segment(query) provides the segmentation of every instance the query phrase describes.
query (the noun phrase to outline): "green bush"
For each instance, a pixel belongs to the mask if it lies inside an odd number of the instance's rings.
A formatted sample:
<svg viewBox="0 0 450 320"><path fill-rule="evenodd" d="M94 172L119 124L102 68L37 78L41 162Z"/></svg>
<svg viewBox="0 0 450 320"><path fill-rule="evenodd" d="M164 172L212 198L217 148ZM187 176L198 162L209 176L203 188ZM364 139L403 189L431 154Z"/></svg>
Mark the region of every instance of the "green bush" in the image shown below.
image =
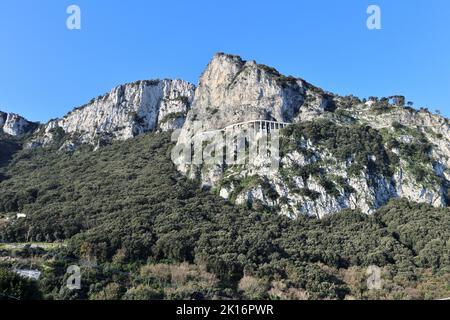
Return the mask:
<svg viewBox="0 0 450 320"><path fill-rule="evenodd" d="M22 277L13 272L12 272L0 267L0 300L37 300L42 298L42 295L39 289L37 282L33 280L29 280Z"/></svg>

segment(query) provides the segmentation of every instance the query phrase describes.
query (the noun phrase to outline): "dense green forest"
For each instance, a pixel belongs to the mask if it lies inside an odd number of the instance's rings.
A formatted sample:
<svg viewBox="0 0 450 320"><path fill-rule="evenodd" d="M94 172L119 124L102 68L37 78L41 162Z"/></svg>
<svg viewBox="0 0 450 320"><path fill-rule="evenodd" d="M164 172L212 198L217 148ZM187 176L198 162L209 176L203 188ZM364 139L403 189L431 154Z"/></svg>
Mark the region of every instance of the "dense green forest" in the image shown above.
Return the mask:
<svg viewBox="0 0 450 320"><path fill-rule="evenodd" d="M413 204L401 199L391 202L371 216L348 210L321 220L305 217L293 220L262 208L258 211L236 206L212 193L200 189L197 181L190 181L178 173L170 159L170 134L150 133L125 142L117 142L94 151L86 145L71 153L58 151L56 147L19 150L20 141L3 138L0 142L0 261L0 299L12 296L26 298L43 297L47 299L180 299L200 298L213 299L430 299L450 296L450 216L448 208L437 209L426 205ZM39 282L22 283L6 270L27 265L43 271ZM80 265L82 272L82 290L68 290L66 268L71 265ZM372 264L382 268L382 290L368 290L366 269ZM28 246L19 249L5 245L13 243L54 243L45 249ZM25 219L16 219L11 215L18 212L26 214ZM362 135L382 139L371 131ZM387 160L391 156L380 149L381 156Z"/></svg>

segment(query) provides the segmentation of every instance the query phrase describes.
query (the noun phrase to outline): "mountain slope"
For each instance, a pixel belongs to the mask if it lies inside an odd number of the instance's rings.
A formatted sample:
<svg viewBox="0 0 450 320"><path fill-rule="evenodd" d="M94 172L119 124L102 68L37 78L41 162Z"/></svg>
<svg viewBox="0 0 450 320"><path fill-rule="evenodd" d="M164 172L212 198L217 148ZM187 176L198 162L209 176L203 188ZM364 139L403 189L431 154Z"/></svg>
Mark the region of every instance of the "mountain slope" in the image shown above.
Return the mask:
<svg viewBox="0 0 450 320"><path fill-rule="evenodd" d="M180 149L193 143L200 145L212 139L200 133L223 128L232 124L258 120L267 120L292 124L281 132L280 158L281 170L269 171L263 158L251 159L247 157L245 166L225 162L213 164L197 163L182 159L177 162L179 170L190 177L200 176L203 185L214 189L220 194L238 204L271 207L276 211L294 217L303 214L321 217L348 208L358 208L370 214L393 198L404 198L417 202L427 203L437 207L446 207L449 200L448 192L450 185L450 125L449 120L424 110L416 111L404 105L404 97L372 98L368 101L351 96L343 97L326 92L301 79L283 76L274 69L251 61L244 61L238 57L224 54L216 54L202 75L192 106L178 139L178 145ZM251 130L243 128L241 132L248 135Z"/></svg>
<svg viewBox="0 0 450 320"><path fill-rule="evenodd" d="M35 147L48 145L64 136L64 142L63 149L71 151L81 144L88 144L100 146L115 140L126 140L143 133L155 130L173 130L181 127L188 111L194 94L195 86L181 80L144 80L115 87L111 92L93 99L88 103L71 111L61 119L53 120L41 127L35 134L30 146Z"/></svg>
<svg viewBox="0 0 450 320"><path fill-rule="evenodd" d="M19 136L32 131L32 137L24 139L26 147L57 146L63 151L71 152L83 145L94 145L96 149L117 140L125 140L146 132L175 130L178 148L194 144L203 145L209 141L198 133L221 129L237 123L259 120L268 120L289 125L281 133L279 149L279 170L269 171L265 157L249 160L243 166L225 162L212 164L191 162L174 158L179 171L192 178L200 177L202 185L237 204L257 208L263 206L293 218L303 214L321 217L347 209L360 209L369 215L395 197L444 208L449 204L450 172L450 125L449 120L424 110L417 111L405 106L405 97L376 98L372 97L367 101L352 96L342 97L322 90L301 79L283 75L274 69L251 61L244 61L240 57L220 53L215 55L202 75L197 88L183 80L168 80L140 81L116 87L110 92L69 113L61 119L53 120L33 131L35 125L16 115L0 114L0 124L6 134ZM245 134L249 131L239 129Z"/></svg>
<svg viewBox="0 0 450 320"><path fill-rule="evenodd" d="M424 110L417 111L405 106L403 97L360 99L352 96L342 97L325 91L297 78L283 76L272 68L226 54L217 54L208 65L197 88L181 80L141 81L121 86L58 119L39 125L13 114L0 113L0 269L36 268L41 271L40 289L49 299L189 299L193 298L222 299L428 299L449 296L450 241L449 180L450 151L449 120ZM202 134L229 127L239 134L244 126L232 126L240 121L254 124L255 119L283 125L267 130L271 137L279 134L278 169L268 170L265 156L244 164L175 162L174 151L199 139L203 148ZM66 288L67 266L80 265L84 274L82 290L72 292ZM384 287L380 290L369 290L367 283L367 267L380 267Z"/></svg>
<svg viewBox="0 0 450 320"><path fill-rule="evenodd" d="M20 116L16 114L2 112L0 109L0 132L12 136L19 136L28 133L33 132L39 124L31 122Z"/></svg>
<svg viewBox="0 0 450 320"><path fill-rule="evenodd" d="M140 291L166 298L189 298L194 292L200 292L207 298L268 298L294 298L307 297L311 299L355 297L390 298L396 297L411 298L442 297L449 293L445 286L449 266L449 215L447 209L436 209L426 205L410 204L404 201L394 202L371 216L355 211L345 211L322 220L300 217L294 220L262 210L258 211L235 206L219 197L200 189L195 181L190 181L179 174L170 160L171 145L168 133L150 133L127 141L117 142L93 152L92 147L80 148L73 153L64 153L55 148L26 149L16 153L12 162L4 169L9 178L0 183L0 216L19 211L27 214L27 218L0 223L0 242L39 242L68 241L68 247L48 252L35 252L30 258L38 269L45 271L41 283L47 295L54 298L93 298L118 285L117 299L132 296L149 297ZM160 271L182 262L186 262L208 272L218 280L207 286L202 279L184 284L159 281ZM64 269L73 263L83 266L84 273L83 290L69 293L65 287ZM383 269L385 290L377 293L368 291L364 283L365 268L374 263ZM254 293L237 287L246 281L256 281L259 289ZM18 267L25 261L8 259L7 265ZM84 260L97 265L94 272ZM430 285L437 282L444 285L430 289ZM179 266L178 273L187 268Z"/></svg>

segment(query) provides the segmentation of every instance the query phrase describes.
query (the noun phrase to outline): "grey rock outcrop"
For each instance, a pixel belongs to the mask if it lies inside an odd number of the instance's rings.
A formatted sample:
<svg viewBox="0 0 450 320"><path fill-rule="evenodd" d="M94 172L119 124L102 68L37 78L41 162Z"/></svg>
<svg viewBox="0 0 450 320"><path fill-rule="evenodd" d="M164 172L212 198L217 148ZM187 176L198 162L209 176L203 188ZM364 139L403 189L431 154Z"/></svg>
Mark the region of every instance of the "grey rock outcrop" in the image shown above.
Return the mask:
<svg viewBox="0 0 450 320"><path fill-rule="evenodd" d="M0 129L5 133L12 136L18 136L26 134L30 132L35 129L36 125L35 123L31 122L20 116L14 113L10 113L0 112Z"/></svg>
<svg viewBox="0 0 450 320"><path fill-rule="evenodd" d="M327 92L301 79L283 75L271 67L244 60L237 56L220 53L215 55L201 76L198 87L181 80L140 81L116 87L109 93L92 100L87 104L72 111L62 118L53 120L39 127L29 141L28 147L43 146L57 142L61 151L73 152L83 143L98 147L115 140L125 140L147 132L175 130L176 151L172 157L180 172L191 178L199 178L203 186L239 205L258 207L263 206L293 218L303 215L322 217L346 209L358 209L369 215L391 199L402 197L414 202L427 203L437 207L447 206L450 202L450 123L448 119L424 110L419 111L402 106L403 99L390 103L388 99L366 101L352 96L344 97ZM234 152L234 148L222 141L212 154L219 154L219 163L205 163L204 145L217 134L224 135L229 131L236 134L241 130L252 130L258 139L264 138L262 125L269 135L280 134L281 150L258 155L249 162L231 164L222 162L220 151L228 148ZM333 125L333 133L339 130L344 137L333 144L321 143L323 126L318 128L320 139L312 141L302 129L294 133L288 129L304 124L313 124L319 121ZM37 126L16 115L0 112L0 129L11 135L19 135L33 131ZM199 161L185 161L184 156L192 154L192 145L202 147ZM362 141L358 130L372 133L373 141ZM340 153L341 141L350 145L350 155ZM266 156L270 153L280 164L275 171L271 166L274 162ZM356 154L360 144L367 144L363 154ZM376 153L372 148L376 144Z"/></svg>
<svg viewBox="0 0 450 320"><path fill-rule="evenodd" d="M201 77L196 91L192 109L188 114L187 120L180 136L180 142L193 134L195 122L200 122L204 130L220 129L231 124L254 120L271 120L283 122L291 122L302 116L299 112L301 107L311 113L323 111L327 106L327 101L320 93L320 89L314 87L303 80L284 76L274 69L264 65L260 65L253 61L243 61L240 57L219 53L213 57Z"/></svg>
<svg viewBox="0 0 450 320"><path fill-rule="evenodd" d="M55 134L59 132L71 136L69 149L73 149L73 145L84 143L97 145L115 140L125 140L146 132L158 130L173 130L181 127L192 102L195 89L194 85L181 80L146 80L118 86L109 93L92 100L87 104L74 110L62 118L51 121L45 125L30 146L46 145L55 140Z"/></svg>
<svg viewBox="0 0 450 320"><path fill-rule="evenodd" d="M389 105L382 111L354 97L341 97L322 90L301 79L283 76L274 69L251 61L244 61L239 57L220 53L214 56L201 77L191 109L179 134L177 146L180 150L202 138L201 132L211 132L237 123L256 120L271 120L279 122L298 123L326 119L341 126L352 125L370 126L386 135L395 135L394 124L404 126L424 137L397 137L400 142L413 145L425 139L432 147L430 153L430 163L422 164L421 170L427 173L429 179L426 183L418 178L411 166L411 159L401 158L392 175L374 174L367 168L351 176L348 172L352 163L341 162L328 150L320 148L309 141L294 141L294 145L303 144L308 157L293 150L279 158L283 171L268 171L263 159L253 159L253 164L237 165L194 163L175 157L174 161L182 173L192 178L200 177L203 186L214 189L223 197L242 205L260 205L275 208L281 213L294 218L301 214L323 217L347 208L358 209L369 214L387 203L390 199L401 197L417 202L425 202L437 207L446 206L449 200L448 190L450 186L450 125L447 119L427 112ZM306 180L292 168L303 168L320 162L323 177L312 177ZM338 186L330 193L320 180L324 177L337 180L346 186ZM399 150L385 146L393 154ZM286 176L286 171L293 171ZM370 156L376 161L376 156Z"/></svg>

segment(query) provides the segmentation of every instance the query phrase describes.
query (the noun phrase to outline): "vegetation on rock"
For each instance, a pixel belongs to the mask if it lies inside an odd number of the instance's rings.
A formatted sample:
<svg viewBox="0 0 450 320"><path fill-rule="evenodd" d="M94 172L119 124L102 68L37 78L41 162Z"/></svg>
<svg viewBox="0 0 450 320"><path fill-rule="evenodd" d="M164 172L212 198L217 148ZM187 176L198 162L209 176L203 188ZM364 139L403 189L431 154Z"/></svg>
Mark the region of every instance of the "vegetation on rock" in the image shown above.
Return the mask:
<svg viewBox="0 0 450 320"><path fill-rule="evenodd" d="M21 251L22 259L0 260L4 268L13 269L29 258L43 273L38 286L46 299L210 299L214 298L327 299L372 298L419 299L441 298L450 295L449 279L450 269L450 216L447 208L438 209L401 200L395 201L369 216L356 211L347 210L320 220L304 217L293 220L262 209L257 211L235 205L199 188L196 181L190 181L179 174L170 160L171 144L169 134L147 134L125 142L117 142L93 152L82 148L70 153L44 148L18 151L14 149L2 164L0 171L4 178L0 183L0 219L16 212L28 214L25 219L10 219L0 223L0 243L56 242L66 244L41 250ZM332 149L342 158L349 156L354 147L348 146L334 130L347 130L350 135L373 137L379 144L358 146L357 152L375 154L386 160L390 157L382 146L382 137L370 128L355 131L351 129L300 125L289 129L294 136L304 135ZM370 264L382 268L384 285L381 291L369 291L365 281L365 271ZM82 268L82 289L73 291L66 288L67 267L76 264ZM23 290L8 289L18 280L7 273L8 286L0 286L0 293L21 298ZM0 256L11 256L11 249L0 247ZM358 160L367 165L367 159L361 155ZM330 181L323 181L324 185L333 190ZM386 170L374 163L373 170Z"/></svg>

